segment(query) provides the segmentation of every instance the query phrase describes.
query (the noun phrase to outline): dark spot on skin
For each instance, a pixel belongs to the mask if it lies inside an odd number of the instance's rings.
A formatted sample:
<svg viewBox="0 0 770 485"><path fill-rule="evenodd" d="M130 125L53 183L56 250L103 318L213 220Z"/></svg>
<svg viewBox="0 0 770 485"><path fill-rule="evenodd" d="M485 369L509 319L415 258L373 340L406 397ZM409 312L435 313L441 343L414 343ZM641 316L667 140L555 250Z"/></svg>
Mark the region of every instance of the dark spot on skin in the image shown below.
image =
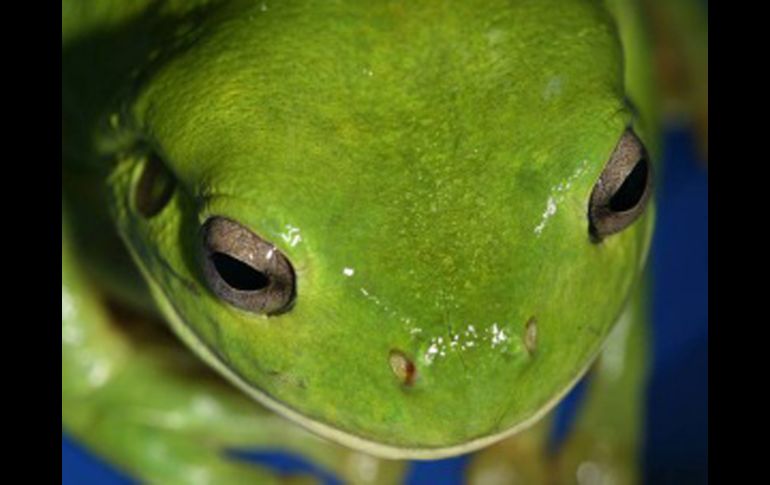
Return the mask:
<svg viewBox="0 0 770 485"><path fill-rule="evenodd" d="M537 319L535 316L531 316L528 320L525 326L524 343L527 350L530 355L534 354L536 350L537 344L537 337L538 333L537 324Z"/></svg>
<svg viewBox="0 0 770 485"><path fill-rule="evenodd" d="M389 363L392 370L401 383L407 386L411 386L417 378L417 370L412 360L399 350L394 349L390 351L389 358Z"/></svg>

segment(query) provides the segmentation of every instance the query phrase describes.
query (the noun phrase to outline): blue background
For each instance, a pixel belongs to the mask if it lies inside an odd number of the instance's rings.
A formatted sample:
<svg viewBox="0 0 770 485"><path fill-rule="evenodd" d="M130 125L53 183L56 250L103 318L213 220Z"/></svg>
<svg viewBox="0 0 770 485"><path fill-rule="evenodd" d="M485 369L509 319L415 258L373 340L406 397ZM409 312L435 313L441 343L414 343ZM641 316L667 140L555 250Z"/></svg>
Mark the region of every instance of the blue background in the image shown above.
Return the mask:
<svg viewBox="0 0 770 485"><path fill-rule="evenodd" d="M687 131L673 130L666 137L665 152L660 183L656 190L658 199L657 228L652 248L651 265L654 280L653 305L653 359L652 376L647 396L646 437L643 456L645 484L707 484L708 412L708 303L708 184L706 166L698 162L693 140ZM120 484L133 483L129 478L121 475L64 435L62 441L62 484ZM411 469L406 484L462 484L467 456L440 461L416 463ZM276 454L251 454L250 459L269 463L282 470L309 470L310 465L297 459ZM579 388L567 398L558 411L567 421L580 401ZM336 483L322 472L318 471L330 483Z"/></svg>

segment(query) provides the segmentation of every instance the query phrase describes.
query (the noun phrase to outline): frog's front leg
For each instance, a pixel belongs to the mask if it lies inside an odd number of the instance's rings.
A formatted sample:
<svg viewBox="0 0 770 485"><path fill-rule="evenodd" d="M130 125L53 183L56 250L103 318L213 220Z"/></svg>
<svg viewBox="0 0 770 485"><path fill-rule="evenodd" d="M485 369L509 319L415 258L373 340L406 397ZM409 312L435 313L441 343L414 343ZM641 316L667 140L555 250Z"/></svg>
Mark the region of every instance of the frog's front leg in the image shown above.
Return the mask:
<svg viewBox="0 0 770 485"><path fill-rule="evenodd" d="M641 450L645 391L648 374L647 360L648 334L646 288L643 282L618 322L591 373L587 385L585 401L579 410L570 434L556 457L558 466L559 483L614 483L620 485L640 483Z"/></svg>
<svg viewBox="0 0 770 485"><path fill-rule="evenodd" d="M555 450L549 449L548 438L553 413L532 428L488 448L474 457L469 469L469 483L538 483L555 484L590 483L613 483L621 485L638 483L640 442L647 371L645 356L647 345L647 328L645 300L646 289L642 288L636 293L620 318L599 358L587 375L585 397L579 408L568 437Z"/></svg>
<svg viewBox="0 0 770 485"><path fill-rule="evenodd" d="M133 476L152 483L281 483L286 478L264 467L233 458L227 451L233 449L278 450L304 456L319 467L350 483L394 483L399 482L405 463L381 461L327 442L280 418L244 397L213 373L182 347L160 322L155 322L149 317L108 304L80 269L72 242L67 236L66 218L63 217L62 258L62 413L64 428L93 450Z"/></svg>
<svg viewBox="0 0 770 485"><path fill-rule="evenodd" d="M473 485L550 484L550 473L546 463L547 457L544 452L548 442L548 434L553 422L552 415L550 413L531 427L513 436L480 451L472 457L467 474L468 478L467 482Z"/></svg>

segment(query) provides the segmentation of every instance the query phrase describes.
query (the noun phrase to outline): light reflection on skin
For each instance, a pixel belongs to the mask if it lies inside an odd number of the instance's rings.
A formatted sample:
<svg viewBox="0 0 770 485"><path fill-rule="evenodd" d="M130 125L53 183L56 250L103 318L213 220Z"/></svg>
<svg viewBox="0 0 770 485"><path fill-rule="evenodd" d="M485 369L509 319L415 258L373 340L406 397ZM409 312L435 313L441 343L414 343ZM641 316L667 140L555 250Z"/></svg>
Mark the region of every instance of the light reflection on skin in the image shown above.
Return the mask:
<svg viewBox="0 0 770 485"><path fill-rule="evenodd" d="M448 353L458 353L481 347L487 342L490 349L495 349L503 353L519 353L524 347L524 343L511 339L512 331L510 325L493 322L489 324L468 324L463 331L455 332L450 329L448 333L431 337L422 335L423 329L417 326L411 326L412 319L401 315L368 290L362 287L358 290L368 300L379 306L393 317L405 324L408 328L409 334L418 339L427 342L427 347L422 353L422 361L428 365L432 364L437 358L446 357ZM475 329L478 325L480 330Z"/></svg>
<svg viewBox="0 0 770 485"><path fill-rule="evenodd" d="M574 182L584 173L589 161L584 159L573 173L566 179L551 188L549 196L546 203L546 208L541 216L540 222L534 229L534 233L539 237L545 228L549 219L557 212L557 204L561 203Z"/></svg>
<svg viewBox="0 0 770 485"><path fill-rule="evenodd" d="M281 239L287 243L290 247L294 247L303 240L300 234L300 229L290 224L285 225L286 232L280 234Z"/></svg>
<svg viewBox="0 0 770 485"><path fill-rule="evenodd" d="M460 353L483 347L486 342L489 349L494 349L502 353L510 353L517 354L526 351L526 343L520 339L511 339L515 333L509 324L499 322L468 324L465 329L458 332L451 329L445 334L430 336L424 335L421 327L412 324L412 318L403 315L364 287L360 287L359 291L364 298L373 303L389 314L389 316L403 323L412 337L424 342L425 349L421 352L423 364L431 365L438 358L446 357L448 353ZM352 277L355 273L355 269L351 267L344 267L341 272L346 277ZM441 297L435 300L440 301Z"/></svg>
<svg viewBox="0 0 770 485"><path fill-rule="evenodd" d="M464 331L456 332L450 331L448 335L435 336L428 340L430 344L423 355L424 364L431 364L437 357L445 357L449 353L460 353L469 351L474 348L480 348L487 344L487 349L495 349L501 353L521 353L524 343L511 338L512 332L509 325L494 322L490 325L478 325L483 330L477 331L473 324L468 324Z"/></svg>
<svg viewBox="0 0 770 485"><path fill-rule="evenodd" d="M423 341L427 340L430 344L423 354L424 363L431 364L436 357L445 357L448 349L455 351L464 351L477 346L486 341L490 342L490 348L500 347L504 351L511 350L501 345L508 340L511 331L508 325L503 325L493 322L489 325L480 324L479 327L483 329L479 339L474 325L469 324L462 341L459 334L454 334L435 336L431 338L421 335L424 329L412 325L412 318L402 315L386 302L364 287L360 287L359 291L363 297L372 302L397 320L403 323L412 337ZM281 238L292 246L301 241L300 229L287 223L287 232L280 234ZM341 270L342 275L348 278L353 277L356 273L356 269L346 265ZM567 181L567 187L585 169L586 160ZM442 293L435 298L436 305L440 306L448 301L448 297ZM410 270L410 274L414 272Z"/></svg>

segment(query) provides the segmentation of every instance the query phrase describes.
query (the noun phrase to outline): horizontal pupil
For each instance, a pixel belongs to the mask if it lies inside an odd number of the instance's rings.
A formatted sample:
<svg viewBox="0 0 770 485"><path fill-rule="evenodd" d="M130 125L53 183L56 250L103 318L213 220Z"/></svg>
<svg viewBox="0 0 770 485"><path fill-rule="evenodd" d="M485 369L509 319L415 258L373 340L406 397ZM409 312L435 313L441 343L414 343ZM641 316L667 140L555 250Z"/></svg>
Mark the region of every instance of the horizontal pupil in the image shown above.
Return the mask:
<svg viewBox="0 0 770 485"><path fill-rule="evenodd" d="M623 212L634 208L643 197L647 185L648 169L648 162L646 157L639 160L618 190L613 195L609 202L609 208L614 212Z"/></svg>
<svg viewBox="0 0 770 485"><path fill-rule="evenodd" d="M265 274L238 260L224 253L218 252L214 252L210 257L220 277L231 287L236 290L243 291L257 291L266 288L270 282L269 278Z"/></svg>

